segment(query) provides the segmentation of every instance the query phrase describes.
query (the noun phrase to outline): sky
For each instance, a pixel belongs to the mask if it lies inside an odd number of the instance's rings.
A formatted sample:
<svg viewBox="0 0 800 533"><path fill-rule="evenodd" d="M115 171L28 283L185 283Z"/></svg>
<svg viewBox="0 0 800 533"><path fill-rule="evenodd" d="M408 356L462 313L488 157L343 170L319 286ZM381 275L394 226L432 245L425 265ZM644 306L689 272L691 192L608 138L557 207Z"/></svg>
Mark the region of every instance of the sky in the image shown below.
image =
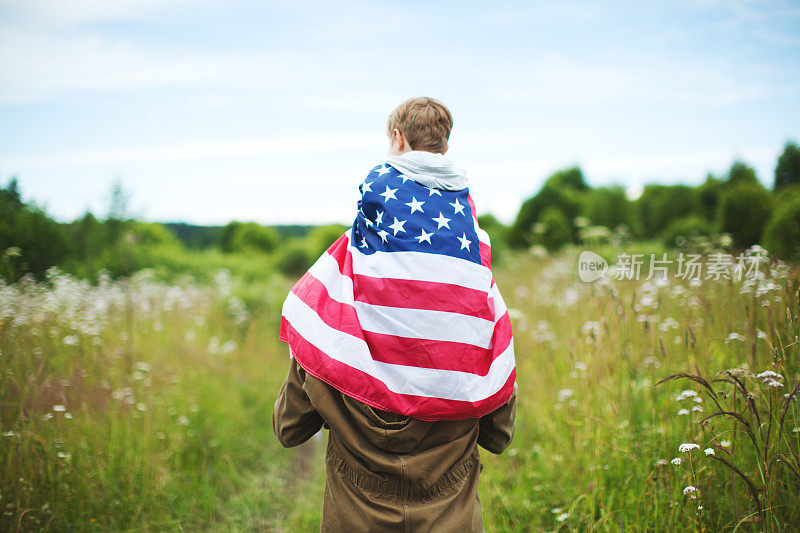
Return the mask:
<svg viewBox="0 0 800 533"><path fill-rule="evenodd" d="M646 183L701 183L709 172L722 176L736 158L748 162L767 186L772 184L776 159L788 140L800 140L800 1L678 0L667 2L530 2L502 2L183 0L0 0L0 185L16 177L24 199L35 202L57 220L70 221L90 210L99 216L107 213L111 186L118 181L128 193L130 214L149 221L223 224L235 219L270 224L352 222L360 182L387 154L386 118L396 105L414 95L441 99L455 115L448 156L466 172L479 214L491 213L507 223L552 172L578 163L591 186L622 184L634 197Z"/></svg>

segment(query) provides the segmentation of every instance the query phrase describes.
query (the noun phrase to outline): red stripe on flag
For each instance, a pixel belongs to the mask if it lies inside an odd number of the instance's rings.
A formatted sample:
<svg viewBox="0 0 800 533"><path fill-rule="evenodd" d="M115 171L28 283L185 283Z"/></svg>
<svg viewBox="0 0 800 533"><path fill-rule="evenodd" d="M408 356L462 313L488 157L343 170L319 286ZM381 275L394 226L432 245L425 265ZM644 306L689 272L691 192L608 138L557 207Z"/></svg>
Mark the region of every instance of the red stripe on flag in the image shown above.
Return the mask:
<svg viewBox="0 0 800 533"><path fill-rule="evenodd" d="M381 278L359 275L354 275L355 300L375 305L449 312L457 313L494 321L494 309L486 292L446 283L388 278Z"/></svg>
<svg viewBox="0 0 800 533"><path fill-rule="evenodd" d="M427 368L462 371L485 376L493 360L509 347L512 337L511 324L507 311L494 326L491 350L464 343L411 338L371 332L362 330L355 307L337 301L331 298L324 284L311 275L306 273L291 291L313 310L329 326L343 333L366 340L373 358L378 361Z"/></svg>
<svg viewBox="0 0 800 533"><path fill-rule="evenodd" d="M337 330L361 339L364 338L356 310L353 306L339 302L331 298L324 284L307 272L292 289L293 293L308 306L329 326Z"/></svg>
<svg viewBox="0 0 800 533"><path fill-rule="evenodd" d="M402 337L365 331L363 333L373 359L386 363L423 368L459 371L482 376L486 376L494 360L504 352L511 342L511 329L507 313L496 325L493 337L495 348L487 349L464 343Z"/></svg>
<svg viewBox="0 0 800 533"><path fill-rule="evenodd" d="M310 374L327 383L343 393L373 407L428 421L474 418L478 418L493 411L504 404L511 395L516 375L516 369L512 370L504 385L494 394L483 400L471 402L396 393L388 389L383 382L363 372L331 358L306 340L283 318L281 329L283 330L298 363ZM347 376L347 385L330 383L324 376L337 375Z"/></svg>

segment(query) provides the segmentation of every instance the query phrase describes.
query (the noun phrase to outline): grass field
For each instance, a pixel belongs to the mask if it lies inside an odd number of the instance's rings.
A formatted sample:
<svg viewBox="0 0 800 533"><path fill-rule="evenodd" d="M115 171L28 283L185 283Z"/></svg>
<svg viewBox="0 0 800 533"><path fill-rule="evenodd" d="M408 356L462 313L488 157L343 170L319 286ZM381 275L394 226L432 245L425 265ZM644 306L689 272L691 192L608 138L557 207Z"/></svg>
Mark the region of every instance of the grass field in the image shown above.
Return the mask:
<svg viewBox="0 0 800 533"><path fill-rule="evenodd" d="M799 380L798 274L773 263L761 279L684 281L672 276L665 280L579 282L576 273L576 250L551 257L509 254L494 273L513 316L519 385L517 431L510 449L499 457L482 451L481 499L488 531L591 530L788 530L800 523L800 409L794 396ZM324 433L295 450L283 450L272 435L270 410L288 365L287 350L277 339L281 303L293 281L276 275L257 286L221 271L213 283L197 284L188 278L165 283L144 271L127 280L102 280L95 286L54 272L48 285L25 282L0 286L0 530L228 530L307 531L318 529L322 501ZM680 373L691 374L659 384L659 380Z"/></svg>

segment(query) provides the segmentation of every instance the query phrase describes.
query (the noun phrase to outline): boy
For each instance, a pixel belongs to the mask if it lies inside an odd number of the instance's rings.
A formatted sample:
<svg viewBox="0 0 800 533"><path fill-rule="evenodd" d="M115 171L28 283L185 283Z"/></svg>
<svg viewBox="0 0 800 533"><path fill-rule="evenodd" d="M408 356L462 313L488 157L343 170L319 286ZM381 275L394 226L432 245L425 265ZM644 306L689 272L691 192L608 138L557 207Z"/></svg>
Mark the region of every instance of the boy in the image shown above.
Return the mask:
<svg viewBox="0 0 800 533"><path fill-rule="evenodd" d="M284 303L280 338L289 344L291 363L273 410L273 430L284 447L298 446L324 426L329 429L321 531L483 531L482 511L477 489L481 468L477 445L498 454L508 447L514 433L516 405L515 365L509 316L491 273L489 238L479 227L464 175L445 156L453 117L442 103L430 98L413 98L400 105L389 117L388 130L392 145L386 163L374 168L359 188L362 194L354 224L298 281Z"/></svg>

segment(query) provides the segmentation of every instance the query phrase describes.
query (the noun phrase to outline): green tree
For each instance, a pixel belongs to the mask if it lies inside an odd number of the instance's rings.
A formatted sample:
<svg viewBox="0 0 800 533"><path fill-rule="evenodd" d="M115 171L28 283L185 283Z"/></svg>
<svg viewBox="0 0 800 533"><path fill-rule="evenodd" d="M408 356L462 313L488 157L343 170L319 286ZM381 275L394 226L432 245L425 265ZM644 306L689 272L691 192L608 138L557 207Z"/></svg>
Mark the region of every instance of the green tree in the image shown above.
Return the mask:
<svg viewBox="0 0 800 533"><path fill-rule="evenodd" d="M786 144L783 152L779 157L775 171L774 191L791 184L800 184L800 148L796 143L790 142Z"/></svg>
<svg viewBox="0 0 800 533"><path fill-rule="evenodd" d="M601 225L610 228L614 228L621 224L626 224L630 225L630 215L631 203L627 197L625 189L619 185L607 187L600 187L587 192L584 213L594 225Z"/></svg>
<svg viewBox="0 0 800 533"><path fill-rule="evenodd" d="M757 184L759 183L754 170L745 163L743 161L737 160L732 165L728 173L726 184L733 186L745 183L750 184Z"/></svg>
<svg viewBox="0 0 800 533"><path fill-rule="evenodd" d="M306 238L308 248L310 254L315 260L333 244L337 239L343 235L346 227L340 224L329 224L331 225L320 226L313 229Z"/></svg>
<svg viewBox="0 0 800 533"><path fill-rule="evenodd" d="M38 279L43 279L46 271L49 267L59 264L70 253L70 245L63 227L48 216L43 210L32 204L23 203L18 188L16 179L12 179L6 187L0 190L0 253L4 254L9 249L13 250L13 257L6 255L6 274L14 280L27 272L34 274Z"/></svg>
<svg viewBox="0 0 800 533"><path fill-rule="evenodd" d="M787 261L800 261L800 189L792 195L781 198L764 231L764 245L770 253L778 256Z"/></svg>
<svg viewBox="0 0 800 533"><path fill-rule="evenodd" d="M533 242L532 228L534 224L538 222L545 209L556 206L569 221L571 240L575 239L575 229L572 222L576 216L580 215L582 208L582 203L588 188L584 181L582 173L579 168L575 167L557 172L550 176L536 195L524 201L510 230L508 241L512 246L520 248L528 246Z"/></svg>
<svg viewBox="0 0 800 533"><path fill-rule="evenodd" d="M699 207L700 213L707 221L713 221L716 219L720 197L724 188L724 182L709 173L706 178L705 182L697 188Z"/></svg>
<svg viewBox="0 0 800 533"><path fill-rule="evenodd" d="M489 236L491 244L491 253L493 265L502 260L507 247L507 240L509 228L500 222L496 217L491 214L486 214L478 216L478 224L480 228L487 232Z"/></svg>
<svg viewBox="0 0 800 533"><path fill-rule="evenodd" d="M280 242L280 238L277 232L272 228L265 227L254 222L241 222L233 221L224 227L220 235L220 246L223 251L228 252L235 252L258 251L268 253L274 251Z"/></svg>
<svg viewBox="0 0 800 533"><path fill-rule="evenodd" d="M572 235L573 229L570 221L564 213L556 207L548 207L543 212L540 221L536 224L541 224L542 228L541 235L537 235L537 241L544 245L548 250L553 251L557 250L566 244L572 241Z"/></svg>
<svg viewBox="0 0 800 533"><path fill-rule="evenodd" d="M720 204L718 225L721 231L729 233L733 236L734 243L741 248L746 248L761 241L763 230L770 216L772 205L772 199L770 193L759 183L742 182L724 191Z"/></svg>
<svg viewBox="0 0 800 533"><path fill-rule="evenodd" d="M638 235L644 238L657 238L674 221L691 214L698 212L699 201L696 189L685 185L647 185L635 203L636 207L637 219L634 226Z"/></svg>

